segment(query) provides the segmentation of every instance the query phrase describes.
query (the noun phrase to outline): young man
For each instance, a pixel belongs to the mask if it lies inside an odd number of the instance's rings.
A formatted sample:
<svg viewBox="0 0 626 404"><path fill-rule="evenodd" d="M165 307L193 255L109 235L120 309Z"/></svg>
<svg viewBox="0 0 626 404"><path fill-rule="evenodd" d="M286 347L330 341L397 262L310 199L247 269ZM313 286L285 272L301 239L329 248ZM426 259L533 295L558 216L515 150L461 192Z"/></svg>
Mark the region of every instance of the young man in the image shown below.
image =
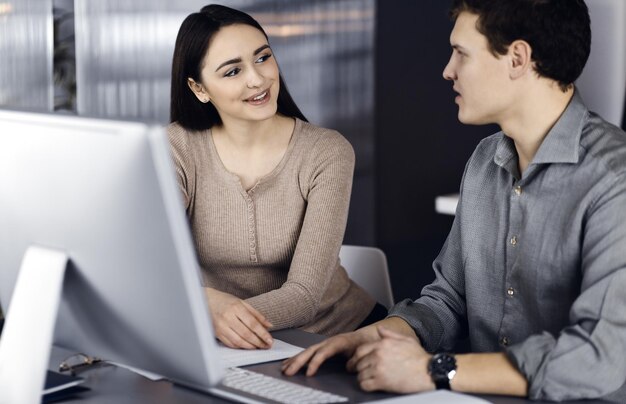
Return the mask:
<svg viewBox="0 0 626 404"><path fill-rule="evenodd" d="M357 372L362 389L406 393L445 388L466 392L527 396L533 399L561 400L600 397L611 393L626 398L626 238L626 134L587 110L573 84L583 69L589 54L591 34L588 10L583 0L454 0L451 14L456 23L450 37L453 53L442 75L453 83L460 122L468 124L498 123L502 131L481 141L465 168L456 217L447 240L433 266L437 277L415 301L406 300L393 307L387 319L354 332L333 337L284 362L283 372L290 376L308 363L307 375L313 375L324 360L340 352L350 356L348 368ZM471 354L449 354L457 341L469 334Z"/></svg>

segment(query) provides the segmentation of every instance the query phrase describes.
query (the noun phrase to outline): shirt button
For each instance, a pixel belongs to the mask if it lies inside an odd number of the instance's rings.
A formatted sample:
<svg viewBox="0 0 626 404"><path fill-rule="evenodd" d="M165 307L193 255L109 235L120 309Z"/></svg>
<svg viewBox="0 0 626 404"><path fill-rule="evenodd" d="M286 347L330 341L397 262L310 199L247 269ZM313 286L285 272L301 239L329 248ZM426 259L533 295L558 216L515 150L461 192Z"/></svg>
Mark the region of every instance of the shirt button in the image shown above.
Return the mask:
<svg viewBox="0 0 626 404"><path fill-rule="evenodd" d="M517 240L516 236L513 236L510 240L510 244L515 246L517 244Z"/></svg>
<svg viewBox="0 0 626 404"><path fill-rule="evenodd" d="M506 346L510 345L509 344L509 341L507 337L506 336L502 336L504 337L501 337L500 341L501 345Z"/></svg>
<svg viewBox="0 0 626 404"><path fill-rule="evenodd" d="M521 186L516 186L514 189L515 194L518 196L520 196L522 194L522 190Z"/></svg>
<svg viewBox="0 0 626 404"><path fill-rule="evenodd" d="M514 288L510 287L507 290L507 294L509 297L513 297L515 293L515 292Z"/></svg>

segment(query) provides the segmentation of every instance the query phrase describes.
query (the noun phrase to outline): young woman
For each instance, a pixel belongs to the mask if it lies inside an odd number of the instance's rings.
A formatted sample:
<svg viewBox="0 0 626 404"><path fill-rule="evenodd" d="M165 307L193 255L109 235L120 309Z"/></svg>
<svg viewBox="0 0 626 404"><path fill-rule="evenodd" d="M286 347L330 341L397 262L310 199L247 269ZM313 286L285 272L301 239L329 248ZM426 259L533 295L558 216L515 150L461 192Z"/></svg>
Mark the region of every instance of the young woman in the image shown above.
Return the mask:
<svg viewBox="0 0 626 404"><path fill-rule="evenodd" d="M281 76L266 34L258 23L247 14L224 6L210 5L186 18L178 32L173 61L171 101L171 123L168 130L179 181L202 269L203 279L217 338L230 347L254 349L271 347L272 340L268 330L297 327L307 331L329 335L351 330L384 317L387 311L350 280L337 260L344 233L352 182L355 155L350 145L338 132L309 125L290 96Z"/></svg>

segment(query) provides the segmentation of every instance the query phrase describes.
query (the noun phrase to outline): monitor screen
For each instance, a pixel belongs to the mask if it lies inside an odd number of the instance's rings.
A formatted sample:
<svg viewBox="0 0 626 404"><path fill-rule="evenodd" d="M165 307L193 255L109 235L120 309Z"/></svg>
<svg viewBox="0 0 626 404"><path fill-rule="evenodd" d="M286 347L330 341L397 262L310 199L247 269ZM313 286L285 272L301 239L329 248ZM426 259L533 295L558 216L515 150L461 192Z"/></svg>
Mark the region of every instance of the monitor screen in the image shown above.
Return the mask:
<svg viewBox="0 0 626 404"><path fill-rule="evenodd" d="M217 383L222 375L218 358L208 356L216 348L208 308L201 286L199 269L172 164L169 146L164 128L143 123L83 118L74 116L0 110L0 301L7 317L4 333L8 332L12 320L10 302L23 258L28 248L34 246L64 251L69 260L65 274L54 334L54 343L69 349L158 373L178 383L205 389Z"/></svg>

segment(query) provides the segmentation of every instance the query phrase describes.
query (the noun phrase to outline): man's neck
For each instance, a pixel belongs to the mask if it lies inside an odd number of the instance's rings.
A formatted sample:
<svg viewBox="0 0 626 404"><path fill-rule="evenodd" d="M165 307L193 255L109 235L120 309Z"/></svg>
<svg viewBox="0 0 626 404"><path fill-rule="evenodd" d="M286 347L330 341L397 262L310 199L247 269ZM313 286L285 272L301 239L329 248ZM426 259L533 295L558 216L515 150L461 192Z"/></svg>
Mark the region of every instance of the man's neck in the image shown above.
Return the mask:
<svg viewBox="0 0 626 404"><path fill-rule="evenodd" d="M530 89L526 89L515 109L508 118L502 121L500 125L504 133L513 140L518 154L520 174L524 172L533 159L546 136L567 107L574 93L573 87L564 92L554 82L549 85L543 84Z"/></svg>

